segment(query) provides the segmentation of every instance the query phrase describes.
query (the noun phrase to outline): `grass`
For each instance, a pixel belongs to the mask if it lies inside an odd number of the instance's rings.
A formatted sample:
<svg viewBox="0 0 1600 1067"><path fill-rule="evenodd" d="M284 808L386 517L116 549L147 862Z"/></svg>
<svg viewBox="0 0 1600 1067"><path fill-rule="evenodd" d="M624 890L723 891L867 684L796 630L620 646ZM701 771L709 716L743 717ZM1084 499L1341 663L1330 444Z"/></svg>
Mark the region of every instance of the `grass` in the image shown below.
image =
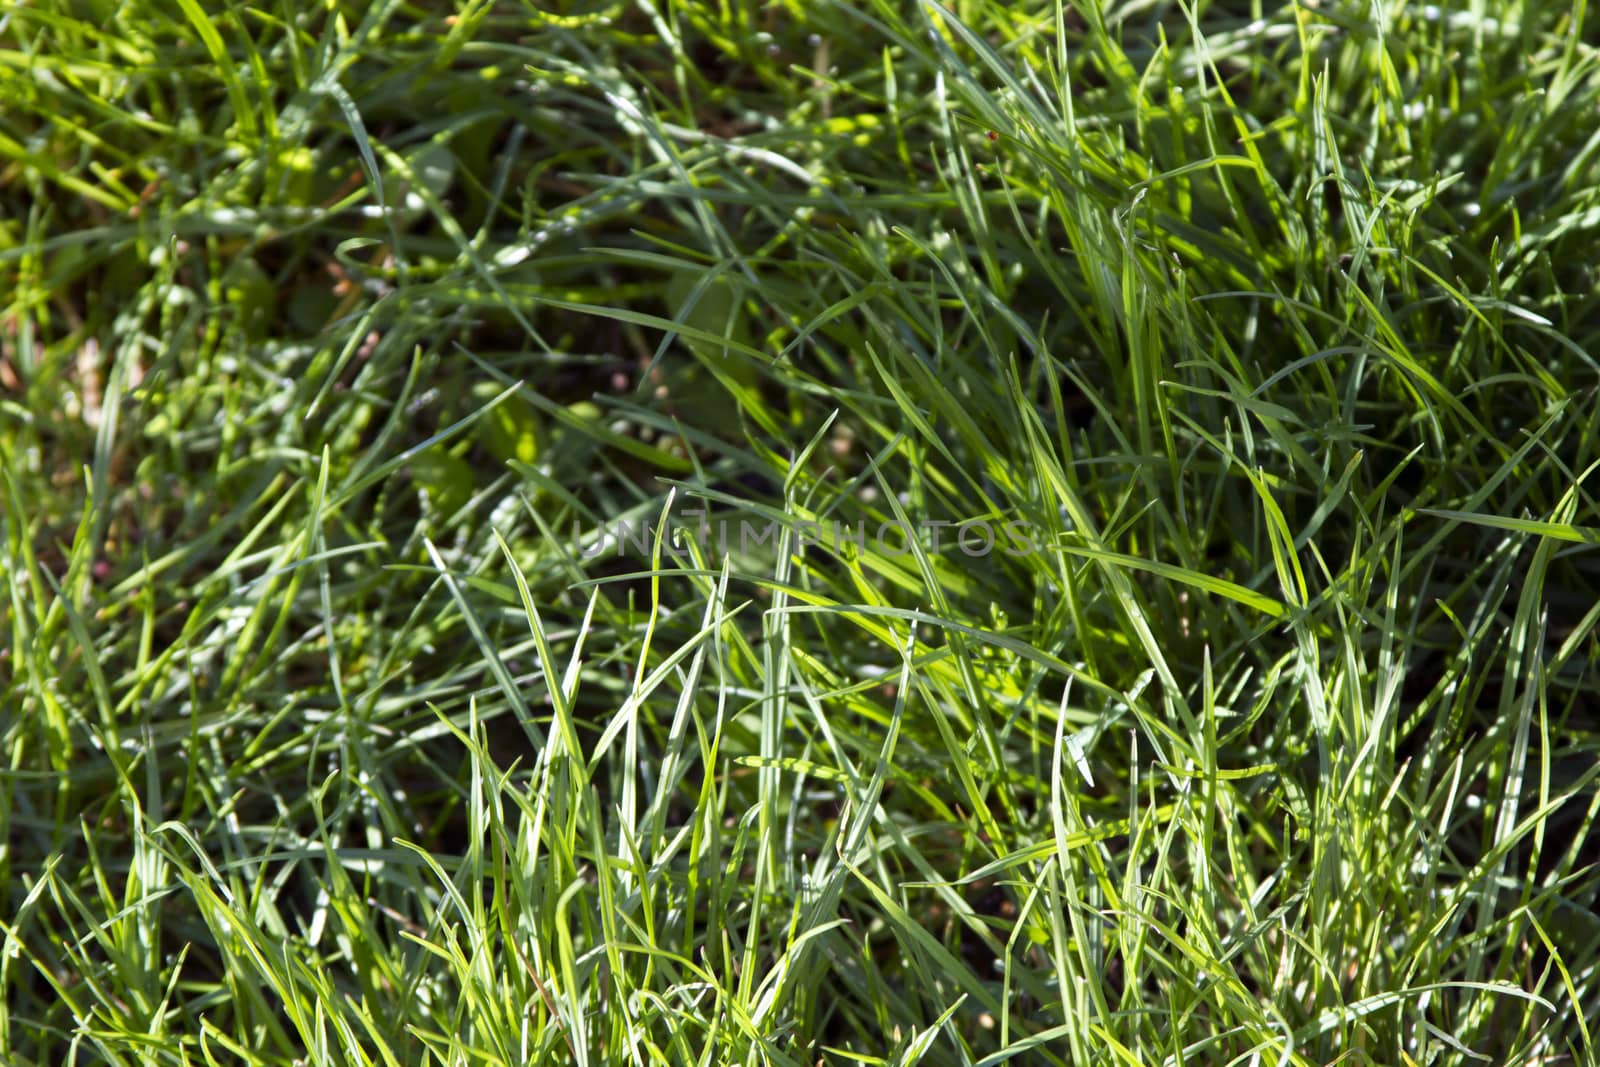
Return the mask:
<svg viewBox="0 0 1600 1067"><path fill-rule="evenodd" d="M79 1064L1596 1064L1600 993L1598 377L1600 342L1600 33L1585 5L1292 3L684 2L227 4L34 0L0 14L0 557L7 582L0 614L0 1062Z"/></svg>

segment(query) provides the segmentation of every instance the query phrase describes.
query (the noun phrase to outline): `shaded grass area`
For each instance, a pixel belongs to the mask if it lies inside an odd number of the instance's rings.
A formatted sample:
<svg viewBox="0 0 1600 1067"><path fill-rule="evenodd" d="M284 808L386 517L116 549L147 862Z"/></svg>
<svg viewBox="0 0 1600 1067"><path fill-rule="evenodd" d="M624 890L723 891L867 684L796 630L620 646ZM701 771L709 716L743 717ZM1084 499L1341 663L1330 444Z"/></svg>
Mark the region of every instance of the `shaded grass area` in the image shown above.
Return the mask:
<svg viewBox="0 0 1600 1067"><path fill-rule="evenodd" d="M1596 509L1600 39L1583 6L852 3L284 4L212 12L178 3L28 3L0 16L0 399L6 599L1 615L0 1060L24 1064L1017 1063L1593 1063L1600 960Z"/></svg>

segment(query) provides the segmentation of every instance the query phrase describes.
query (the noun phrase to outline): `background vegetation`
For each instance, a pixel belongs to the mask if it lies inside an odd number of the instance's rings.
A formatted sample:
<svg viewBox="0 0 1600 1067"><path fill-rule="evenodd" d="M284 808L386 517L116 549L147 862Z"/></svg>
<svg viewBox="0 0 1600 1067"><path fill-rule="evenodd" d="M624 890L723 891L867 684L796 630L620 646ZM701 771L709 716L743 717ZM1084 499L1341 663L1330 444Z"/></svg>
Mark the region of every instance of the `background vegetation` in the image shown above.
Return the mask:
<svg viewBox="0 0 1600 1067"><path fill-rule="evenodd" d="M1367 3L619 0L461 4L32 0L0 13L0 440L5 600L0 610L0 1061L10 1064L1594 1064L1600 965L1597 883L1600 378L1600 32L1584 3ZM882 545L871 530L977 520L1024 523L1036 551L972 553L953 537ZM725 546L692 536L692 508L785 530L771 541ZM658 533L618 547L617 523Z"/></svg>

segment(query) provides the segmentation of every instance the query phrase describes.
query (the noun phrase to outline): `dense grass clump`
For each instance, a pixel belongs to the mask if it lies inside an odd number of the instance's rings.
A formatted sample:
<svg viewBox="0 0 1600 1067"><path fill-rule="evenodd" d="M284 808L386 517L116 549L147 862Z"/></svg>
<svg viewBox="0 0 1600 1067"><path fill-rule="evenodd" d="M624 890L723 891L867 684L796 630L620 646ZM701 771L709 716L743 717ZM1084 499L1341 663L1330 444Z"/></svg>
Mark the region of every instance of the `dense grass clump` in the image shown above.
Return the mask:
<svg viewBox="0 0 1600 1067"><path fill-rule="evenodd" d="M0 1063L33 1065L1003 1064L1594 1064L1600 1054L1600 553L1600 273L1600 33L1584 4L1091 3L979 0L588 0L460 4L31 0L0 13L0 824Z"/></svg>

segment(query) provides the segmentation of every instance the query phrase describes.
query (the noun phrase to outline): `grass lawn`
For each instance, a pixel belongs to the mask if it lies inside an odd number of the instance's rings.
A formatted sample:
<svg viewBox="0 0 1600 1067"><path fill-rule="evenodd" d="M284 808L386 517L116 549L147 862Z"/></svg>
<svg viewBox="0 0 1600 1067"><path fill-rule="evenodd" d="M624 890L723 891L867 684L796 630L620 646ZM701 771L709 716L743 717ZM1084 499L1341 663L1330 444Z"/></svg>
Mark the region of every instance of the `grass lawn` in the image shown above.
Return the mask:
<svg viewBox="0 0 1600 1067"><path fill-rule="evenodd" d="M1600 21L1584 2L881 0L237 0L16 0L0 16L0 1065L507 1066L546 1065L1596 1065L1600 1054Z"/></svg>

